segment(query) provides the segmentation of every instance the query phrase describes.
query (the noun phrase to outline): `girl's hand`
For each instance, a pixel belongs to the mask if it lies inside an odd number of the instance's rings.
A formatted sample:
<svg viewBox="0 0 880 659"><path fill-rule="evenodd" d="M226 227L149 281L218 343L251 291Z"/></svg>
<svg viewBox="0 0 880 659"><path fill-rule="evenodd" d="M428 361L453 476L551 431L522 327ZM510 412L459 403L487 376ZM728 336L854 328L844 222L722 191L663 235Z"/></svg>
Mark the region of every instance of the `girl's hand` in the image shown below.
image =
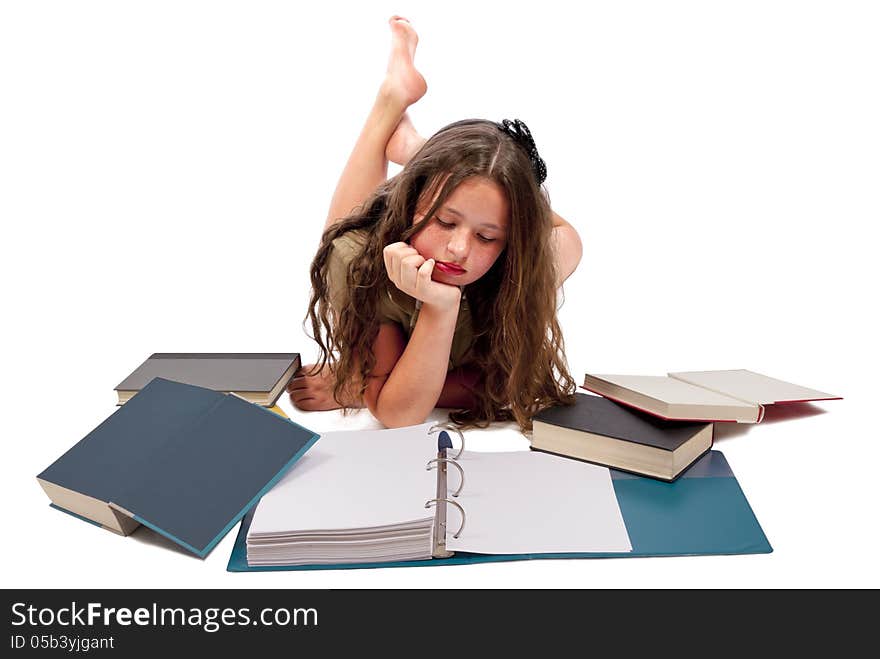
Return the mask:
<svg viewBox="0 0 880 659"><path fill-rule="evenodd" d="M432 274L435 263L433 259L426 260L412 247L402 241L385 246L383 253L386 270L390 279L398 289L427 305L432 306L440 310L457 310L460 303L461 290L456 286L432 280Z"/></svg>
<svg viewBox="0 0 880 659"><path fill-rule="evenodd" d="M359 408L364 407L363 401L350 394L343 394L343 400L337 401L333 395L335 380L333 374L327 365L320 371L313 374L316 364L309 364L298 370L288 384L286 389L294 406L301 410L311 411L339 409L343 403L346 407Z"/></svg>

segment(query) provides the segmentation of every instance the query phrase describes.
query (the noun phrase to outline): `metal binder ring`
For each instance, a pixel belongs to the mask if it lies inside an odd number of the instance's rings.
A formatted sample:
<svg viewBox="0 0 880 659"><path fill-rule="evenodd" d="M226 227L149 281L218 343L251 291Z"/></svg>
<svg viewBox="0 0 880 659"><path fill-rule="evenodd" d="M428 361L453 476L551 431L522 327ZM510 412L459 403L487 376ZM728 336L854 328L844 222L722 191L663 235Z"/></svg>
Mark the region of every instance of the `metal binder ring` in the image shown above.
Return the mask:
<svg viewBox="0 0 880 659"><path fill-rule="evenodd" d="M429 508L432 503L438 503L442 501L452 504L458 508L460 512L462 520L461 525L457 532L453 536L453 538L458 538L460 535L465 525L465 512L462 506L457 502L447 498L437 498L429 500L425 504L425 508Z"/></svg>
<svg viewBox="0 0 880 659"><path fill-rule="evenodd" d="M465 444L464 436L460 430L451 424L439 423L430 427L427 434L433 434L442 430L445 430L457 434L461 442L461 447L453 459L458 459L464 450Z"/></svg>
<svg viewBox="0 0 880 659"><path fill-rule="evenodd" d="M454 497L458 497L464 485L464 471L460 464L458 464L453 458L434 458L427 463L426 470L430 470L435 462L438 467L440 463L446 463L454 465L459 470L460 476L460 484L457 490L451 495Z"/></svg>

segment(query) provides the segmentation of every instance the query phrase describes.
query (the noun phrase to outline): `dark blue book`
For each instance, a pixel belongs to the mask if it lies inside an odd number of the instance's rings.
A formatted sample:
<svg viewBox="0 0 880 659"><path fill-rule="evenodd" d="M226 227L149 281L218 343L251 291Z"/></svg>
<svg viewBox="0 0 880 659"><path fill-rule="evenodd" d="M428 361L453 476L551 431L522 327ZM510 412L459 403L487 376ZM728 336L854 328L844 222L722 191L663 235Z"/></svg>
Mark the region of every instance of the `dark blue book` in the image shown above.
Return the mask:
<svg viewBox="0 0 880 659"><path fill-rule="evenodd" d="M666 481L674 480L699 458L712 448L714 424L665 420L602 397L577 393L572 405L556 406L543 410L534 416L531 448Z"/></svg>
<svg viewBox="0 0 880 659"><path fill-rule="evenodd" d="M125 536L142 523L200 557L204 557L243 516L318 439L318 435L267 409L236 396L156 377L98 426L36 477L54 505Z"/></svg>

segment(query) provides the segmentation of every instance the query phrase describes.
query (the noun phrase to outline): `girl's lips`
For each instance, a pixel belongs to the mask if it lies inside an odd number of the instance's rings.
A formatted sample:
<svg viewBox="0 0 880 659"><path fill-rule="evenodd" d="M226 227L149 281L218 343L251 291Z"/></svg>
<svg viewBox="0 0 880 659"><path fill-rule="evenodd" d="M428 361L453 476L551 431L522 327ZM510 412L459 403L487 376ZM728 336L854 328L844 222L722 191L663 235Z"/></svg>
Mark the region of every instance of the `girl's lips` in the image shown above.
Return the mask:
<svg viewBox="0 0 880 659"><path fill-rule="evenodd" d="M459 275L464 274L466 270L455 264L445 262L435 261L435 268L444 273L450 275Z"/></svg>

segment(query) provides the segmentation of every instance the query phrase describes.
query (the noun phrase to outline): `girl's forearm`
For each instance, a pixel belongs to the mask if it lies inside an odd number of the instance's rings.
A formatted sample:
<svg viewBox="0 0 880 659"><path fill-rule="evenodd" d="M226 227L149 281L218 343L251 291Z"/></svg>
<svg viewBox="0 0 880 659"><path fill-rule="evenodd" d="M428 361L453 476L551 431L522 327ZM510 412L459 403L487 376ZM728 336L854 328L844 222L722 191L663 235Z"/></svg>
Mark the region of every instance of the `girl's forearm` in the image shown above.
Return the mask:
<svg viewBox="0 0 880 659"><path fill-rule="evenodd" d="M437 404L445 385L449 358L459 307L444 310L425 305L421 309L415 326L404 351L386 380L377 399L375 415L388 428L422 424Z"/></svg>

